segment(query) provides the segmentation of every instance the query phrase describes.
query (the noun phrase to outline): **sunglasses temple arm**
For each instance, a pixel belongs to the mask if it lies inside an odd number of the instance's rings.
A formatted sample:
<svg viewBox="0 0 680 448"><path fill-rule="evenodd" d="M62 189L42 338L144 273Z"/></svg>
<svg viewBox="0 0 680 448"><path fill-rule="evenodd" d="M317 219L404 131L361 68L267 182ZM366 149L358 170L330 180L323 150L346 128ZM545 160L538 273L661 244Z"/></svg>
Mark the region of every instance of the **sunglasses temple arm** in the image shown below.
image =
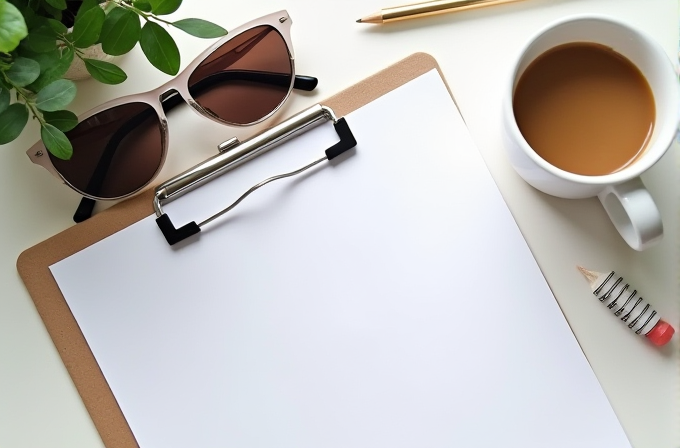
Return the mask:
<svg viewBox="0 0 680 448"><path fill-rule="evenodd" d="M318 83L318 79L314 77L302 75L296 75L293 86L294 89L306 91L313 91L317 87Z"/></svg>
<svg viewBox="0 0 680 448"><path fill-rule="evenodd" d="M96 203L96 200L87 197L83 197L80 202L73 216L73 222L78 223L83 222L92 216L94 207Z"/></svg>
<svg viewBox="0 0 680 448"><path fill-rule="evenodd" d="M145 120L153 115L152 110L146 110L129 119L124 125L113 134L106 146L92 175L88 184L87 191L94 196L98 195L106 177L113 159L121 141L131 132L135 130L139 125L143 124ZM91 217L96 202L94 199L83 197L80 202L73 217L74 222L79 223ZM183 100L177 95L179 102Z"/></svg>
<svg viewBox="0 0 680 448"><path fill-rule="evenodd" d="M290 85L290 75L286 73L248 70L225 70L208 76L189 86L189 91L194 98L198 98L202 93L216 86L223 85L227 85L232 82L246 81L259 84L271 86L275 86L287 89ZM311 91L315 89L318 83L318 79L310 76L296 75L294 81L293 88L298 90ZM163 109L167 112L182 101L178 94L173 93L166 98L162 99Z"/></svg>

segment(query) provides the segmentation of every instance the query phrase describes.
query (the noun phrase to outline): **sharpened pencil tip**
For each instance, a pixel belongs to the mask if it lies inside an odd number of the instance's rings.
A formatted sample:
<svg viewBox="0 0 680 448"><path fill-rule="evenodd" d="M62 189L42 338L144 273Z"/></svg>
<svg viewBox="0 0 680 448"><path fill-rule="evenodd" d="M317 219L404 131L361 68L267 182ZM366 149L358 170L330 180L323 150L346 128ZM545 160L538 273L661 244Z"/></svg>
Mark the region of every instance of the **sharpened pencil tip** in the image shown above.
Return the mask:
<svg viewBox="0 0 680 448"><path fill-rule="evenodd" d="M376 13L366 16L365 16L355 21L358 23L373 24L380 24L384 23L383 17L381 12L377 13Z"/></svg>
<svg viewBox="0 0 680 448"><path fill-rule="evenodd" d="M600 274L600 273L593 271L592 271L581 266L577 266L577 268L584 276L589 282L592 286L594 285L598 278Z"/></svg>

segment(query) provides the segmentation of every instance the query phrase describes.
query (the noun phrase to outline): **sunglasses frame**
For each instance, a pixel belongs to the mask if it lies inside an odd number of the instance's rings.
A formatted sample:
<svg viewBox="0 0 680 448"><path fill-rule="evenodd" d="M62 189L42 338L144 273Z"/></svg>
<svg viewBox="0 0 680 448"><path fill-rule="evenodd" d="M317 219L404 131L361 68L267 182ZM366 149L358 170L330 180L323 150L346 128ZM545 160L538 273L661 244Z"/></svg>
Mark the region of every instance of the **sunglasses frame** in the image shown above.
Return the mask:
<svg viewBox="0 0 680 448"><path fill-rule="evenodd" d="M263 16L244 24L234 29L201 53L177 75L167 82L156 88L146 92L128 95L108 101L86 112L79 117L79 123L99 113L117 106L134 102L147 104L154 109L158 117L161 131L162 155L157 169L146 183L134 191L117 197L99 197L88 194L78 189L62 176L53 164L41 140L26 151L27 155L32 162L44 168L72 189L84 197L94 200L117 200L132 196L140 192L150 185L157 177L165 163L169 145L169 135L167 118L163 106L163 101L179 94L185 102L189 104L194 111L200 115L223 125L238 127L255 125L269 118L277 112L290 96L295 80L295 74L294 53L290 31L292 21L286 9ZM282 36L287 48L292 70L290 83L286 94L277 107L260 119L246 124L237 124L223 121L205 109L196 102L189 91L189 79L195 69L220 47L241 34L253 28L267 25L271 27Z"/></svg>

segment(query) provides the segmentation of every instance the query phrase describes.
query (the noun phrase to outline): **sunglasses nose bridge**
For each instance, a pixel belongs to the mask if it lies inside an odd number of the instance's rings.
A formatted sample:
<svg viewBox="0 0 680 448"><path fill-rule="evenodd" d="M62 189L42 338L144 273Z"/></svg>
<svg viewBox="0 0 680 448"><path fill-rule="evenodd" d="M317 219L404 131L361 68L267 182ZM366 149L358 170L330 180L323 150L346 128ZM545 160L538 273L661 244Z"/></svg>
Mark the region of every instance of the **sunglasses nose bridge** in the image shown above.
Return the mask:
<svg viewBox="0 0 680 448"><path fill-rule="evenodd" d="M162 106L163 112L167 113L167 112L175 107L180 104L185 103L189 103L188 99L183 95L183 92L175 87L167 87L167 88L158 90L153 93L157 96L158 100Z"/></svg>

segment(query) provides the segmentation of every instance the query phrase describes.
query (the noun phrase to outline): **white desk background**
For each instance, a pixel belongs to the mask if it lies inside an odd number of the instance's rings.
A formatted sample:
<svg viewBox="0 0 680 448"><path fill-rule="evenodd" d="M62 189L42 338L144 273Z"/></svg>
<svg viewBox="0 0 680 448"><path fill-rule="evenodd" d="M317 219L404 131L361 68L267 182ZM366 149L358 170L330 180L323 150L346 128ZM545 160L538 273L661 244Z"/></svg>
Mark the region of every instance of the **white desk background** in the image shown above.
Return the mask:
<svg viewBox="0 0 680 448"><path fill-rule="evenodd" d="M549 197L528 187L509 166L501 143L500 120L500 96L512 61L524 41L544 24L573 13L603 13L637 26L659 41L672 59L678 58L678 0L533 0L382 26L358 25L355 20L384 7L402 3L383 0L320 1L316 0L268 0L232 2L213 0L187 0L172 18L199 17L214 21L229 29L278 9L288 9L294 23L292 30L297 73L319 77L319 86L315 93L294 93L278 119L316 103L413 52L426 51L437 59L474 138L635 448L676 448L680 446L679 337L661 351L630 332L590 295L587 285L575 267L578 263L595 270L619 270L677 329L679 324L680 176L677 145L643 177L662 211L667 235L661 244L641 254L629 249L617 235L596 199L568 200ZM30 162L23 152L38 139L39 129L33 122L17 141L0 148L0 420L0 447L95 448L103 445L19 277L14 264L21 251L72 225L71 217L80 197ZM169 115L171 141L169 157L161 177L166 178L213 154L218 143L235 135L246 137L256 129L231 130L198 116L185 106ZM114 97L150 90L169 78L149 66L138 47L118 60L130 78L120 86L103 86L91 80L78 82L79 94L71 109L78 114ZM179 44L184 66L209 43L171 30Z"/></svg>

